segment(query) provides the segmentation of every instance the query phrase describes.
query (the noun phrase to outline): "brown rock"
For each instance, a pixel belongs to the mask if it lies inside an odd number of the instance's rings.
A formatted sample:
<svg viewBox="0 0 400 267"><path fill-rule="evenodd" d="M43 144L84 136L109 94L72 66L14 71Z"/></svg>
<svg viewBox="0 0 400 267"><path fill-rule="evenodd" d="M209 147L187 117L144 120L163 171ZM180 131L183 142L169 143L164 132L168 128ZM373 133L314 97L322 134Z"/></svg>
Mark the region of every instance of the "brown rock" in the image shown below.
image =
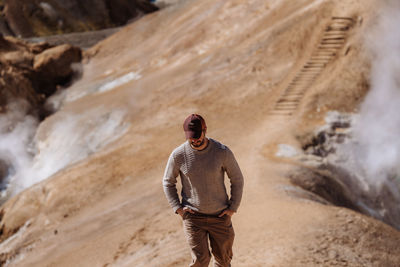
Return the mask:
<svg viewBox="0 0 400 267"><path fill-rule="evenodd" d="M9 72L4 72L0 80L0 106L5 107L10 100L17 99L23 99L27 101L31 105L33 110L37 109L40 107L42 100L39 94L36 93L29 78L28 79L29 73L20 70L16 68Z"/></svg>
<svg viewBox="0 0 400 267"><path fill-rule="evenodd" d="M14 35L25 37L53 35L63 33L96 30L117 26L127 23L131 19L138 17L144 14L158 10L158 8L149 2L144 0L118 0L114 1L104 0L51 0L44 2L40 0L25 1L23 0L5 0L5 25L8 25Z"/></svg>
<svg viewBox="0 0 400 267"><path fill-rule="evenodd" d="M35 110L40 104L40 98L35 91L30 80L34 72L32 68L33 60L33 54L29 52L29 46L23 42L15 40L15 38L5 37L7 38L0 37L0 74L1 72L0 81L0 102L1 112L4 112L6 106L9 101L13 99L25 99Z"/></svg>
<svg viewBox="0 0 400 267"><path fill-rule="evenodd" d="M22 3L17 1L5 1L5 7L4 12L6 21L9 27L14 34L14 35L19 36L31 36L33 35L33 31L25 14L26 9Z"/></svg>
<svg viewBox="0 0 400 267"><path fill-rule="evenodd" d="M2 186L1 186L3 182L3 181L8 174L8 165L4 160L0 159L0 188L2 188Z"/></svg>
<svg viewBox="0 0 400 267"><path fill-rule="evenodd" d="M15 99L22 99L28 102L30 106L28 113L39 115L43 119L46 113L42 106L46 96L51 95L56 89L56 85L68 82L73 72L71 66L72 63L81 61L81 49L68 45L63 45L52 48L46 43L36 44L32 45L12 37L0 37L0 112L6 111L7 104Z"/></svg>
<svg viewBox="0 0 400 267"><path fill-rule="evenodd" d="M53 46L46 42L42 42L33 44L32 43L29 47L31 53L32 52L34 54L38 54L43 52L44 50L52 48Z"/></svg>
<svg viewBox="0 0 400 267"><path fill-rule="evenodd" d="M6 50L8 50L10 47L10 43L6 41L2 35L0 35L0 52Z"/></svg>
<svg viewBox="0 0 400 267"><path fill-rule="evenodd" d="M158 8L154 6L147 1L130 1L128 2L124 0L104 0L108 10L108 14L111 20L118 25L126 24L130 19L142 16L144 14L156 11Z"/></svg>
<svg viewBox="0 0 400 267"><path fill-rule="evenodd" d="M54 76L60 76L64 77L71 74L70 64L75 62L79 62L82 56L79 48L66 44L45 50L43 53L35 56L34 61L33 68L37 71L42 72L46 72L46 74Z"/></svg>
<svg viewBox="0 0 400 267"><path fill-rule="evenodd" d="M80 49L71 45L65 44L52 48L48 49L41 53L35 56L33 65L33 69L38 73L38 77L39 81L42 85L42 89L41 87L39 93L43 93L47 96L51 95L55 90L55 86L58 84L62 84L68 81L70 77L73 73L71 66L72 63L80 62L82 58L82 54Z"/></svg>
<svg viewBox="0 0 400 267"><path fill-rule="evenodd" d="M1 16L0 17L0 33L4 35L12 35L12 33L5 19Z"/></svg>
<svg viewBox="0 0 400 267"><path fill-rule="evenodd" d="M23 67L28 67L32 66L34 55L31 53L27 51L10 51L12 52L5 53L0 55L1 61L9 64L16 65Z"/></svg>

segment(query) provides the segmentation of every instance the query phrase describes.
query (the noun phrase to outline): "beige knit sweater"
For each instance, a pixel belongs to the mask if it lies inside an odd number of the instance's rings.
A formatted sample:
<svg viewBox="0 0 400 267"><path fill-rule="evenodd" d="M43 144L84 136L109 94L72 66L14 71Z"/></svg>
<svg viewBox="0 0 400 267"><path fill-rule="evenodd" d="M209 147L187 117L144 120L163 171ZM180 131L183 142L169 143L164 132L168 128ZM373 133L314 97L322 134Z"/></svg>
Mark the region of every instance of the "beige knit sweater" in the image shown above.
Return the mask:
<svg viewBox="0 0 400 267"><path fill-rule="evenodd" d="M210 138L208 147L201 151L194 150L187 141L175 149L170 156L165 171L163 179L163 187L167 198L174 211L181 207L188 207L195 211L206 214L217 214L226 209L237 211L241 200L243 189L243 176L234 156L230 149L226 146ZM224 182L225 173L227 173L231 186L231 198L229 199ZM181 177L182 189L181 195L182 201L179 198L176 187L178 174Z"/></svg>

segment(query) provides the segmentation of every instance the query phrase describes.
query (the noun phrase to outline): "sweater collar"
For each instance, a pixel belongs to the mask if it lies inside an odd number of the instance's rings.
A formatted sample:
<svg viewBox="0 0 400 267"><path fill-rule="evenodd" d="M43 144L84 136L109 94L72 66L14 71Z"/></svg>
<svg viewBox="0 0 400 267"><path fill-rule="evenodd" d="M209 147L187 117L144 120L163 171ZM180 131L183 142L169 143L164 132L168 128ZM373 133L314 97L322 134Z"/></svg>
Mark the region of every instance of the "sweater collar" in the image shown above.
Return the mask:
<svg viewBox="0 0 400 267"><path fill-rule="evenodd" d="M214 144L214 140L212 138L208 138L209 140L209 142L206 148L202 150L200 150L200 151L193 148L191 146L189 142L190 141L186 141L186 144L188 148L192 151L197 154L202 154L206 153L211 150L211 148Z"/></svg>

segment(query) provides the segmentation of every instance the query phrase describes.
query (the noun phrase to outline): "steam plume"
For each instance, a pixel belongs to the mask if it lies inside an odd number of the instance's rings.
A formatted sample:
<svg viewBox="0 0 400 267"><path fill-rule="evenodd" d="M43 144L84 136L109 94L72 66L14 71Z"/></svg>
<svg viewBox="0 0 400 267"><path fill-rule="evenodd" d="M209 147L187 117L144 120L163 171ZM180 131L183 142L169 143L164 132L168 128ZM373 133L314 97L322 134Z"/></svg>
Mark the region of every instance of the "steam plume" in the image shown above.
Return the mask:
<svg viewBox="0 0 400 267"><path fill-rule="evenodd" d="M366 177L371 184L379 185L386 181L387 178L400 173L400 118L399 114L400 100L400 34L398 28L400 24L400 1L387 1L387 4L380 14L379 18L379 22L375 30L368 40L369 47L372 53L372 64L371 87L370 91L362 105L359 119L356 123L354 131L354 137L359 142L356 155L359 161L366 173Z"/></svg>
<svg viewBox="0 0 400 267"><path fill-rule="evenodd" d="M7 113L0 116L0 160L3 166L3 170L1 180L2 198L6 197L5 194L7 186L11 177L22 170L28 169L32 161L33 156L32 141L35 134L38 123L37 119L27 113L29 106L27 102L20 100L11 102L8 106Z"/></svg>
<svg viewBox="0 0 400 267"><path fill-rule="evenodd" d="M400 118L399 114L400 100L400 35L397 27L400 23L400 2L389 0L381 11L375 28L367 38L367 45L372 56L371 87L358 115L353 117L352 139L350 143L342 146L339 150L340 157L346 159L340 165L352 174L347 178L351 184L356 184L351 189L352 195L356 198L357 204L364 212L393 226L400 229L400 135Z"/></svg>

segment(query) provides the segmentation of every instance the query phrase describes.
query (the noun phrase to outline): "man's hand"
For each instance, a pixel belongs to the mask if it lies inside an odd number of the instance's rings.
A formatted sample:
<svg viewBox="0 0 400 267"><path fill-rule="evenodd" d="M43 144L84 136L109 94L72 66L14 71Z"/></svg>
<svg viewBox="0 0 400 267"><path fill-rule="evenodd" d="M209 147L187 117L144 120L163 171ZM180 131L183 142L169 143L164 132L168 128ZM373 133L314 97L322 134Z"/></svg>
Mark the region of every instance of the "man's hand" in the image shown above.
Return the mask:
<svg viewBox="0 0 400 267"><path fill-rule="evenodd" d="M227 215L231 217L232 217L235 212L231 210L227 209L225 210L220 214L219 213L218 217L224 217L222 216Z"/></svg>
<svg viewBox="0 0 400 267"><path fill-rule="evenodd" d="M188 212L194 214L194 211L187 207L183 207L185 208L180 208L176 211L182 218L184 214L186 212Z"/></svg>

